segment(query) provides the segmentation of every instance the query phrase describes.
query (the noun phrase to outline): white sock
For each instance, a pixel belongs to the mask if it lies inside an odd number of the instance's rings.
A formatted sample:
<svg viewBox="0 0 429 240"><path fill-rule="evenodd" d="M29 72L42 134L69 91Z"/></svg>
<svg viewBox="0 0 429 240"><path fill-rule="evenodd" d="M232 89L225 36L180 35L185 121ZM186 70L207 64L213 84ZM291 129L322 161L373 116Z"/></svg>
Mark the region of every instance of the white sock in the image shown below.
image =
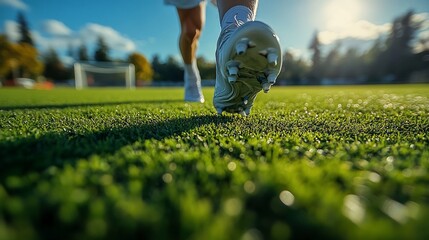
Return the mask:
<svg viewBox="0 0 429 240"><path fill-rule="evenodd" d="M248 7L242 5L238 5L229 9L224 15L221 21L221 28L224 29L229 26L233 24L237 27L238 27L249 21L254 21L255 17L253 13Z"/></svg>
<svg viewBox="0 0 429 240"><path fill-rule="evenodd" d="M199 71L195 60L190 64L185 64L184 67L184 75L185 85L196 85L199 79L200 81L200 76Z"/></svg>

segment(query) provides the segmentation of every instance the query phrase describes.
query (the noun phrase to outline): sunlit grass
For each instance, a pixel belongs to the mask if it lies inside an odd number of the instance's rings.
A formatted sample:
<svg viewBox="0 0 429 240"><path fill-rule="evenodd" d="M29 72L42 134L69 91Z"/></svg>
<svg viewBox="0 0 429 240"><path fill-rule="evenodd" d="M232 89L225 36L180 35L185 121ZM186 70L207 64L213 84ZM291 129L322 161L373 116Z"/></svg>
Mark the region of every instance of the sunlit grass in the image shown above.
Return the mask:
<svg viewBox="0 0 429 240"><path fill-rule="evenodd" d="M213 89L205 88L206 104L182 103L183 90L178 88L157 88L133 90L107 89L35 91L0 88L0 239L66 238L234 239L429 239L427 224L429 220L429 149L428 144L429 120L429 85L398 85L393 86L297 87L276 87L268 94L259 94L251 116L245 118L234 115L216 116L211 103Z"/></svg>

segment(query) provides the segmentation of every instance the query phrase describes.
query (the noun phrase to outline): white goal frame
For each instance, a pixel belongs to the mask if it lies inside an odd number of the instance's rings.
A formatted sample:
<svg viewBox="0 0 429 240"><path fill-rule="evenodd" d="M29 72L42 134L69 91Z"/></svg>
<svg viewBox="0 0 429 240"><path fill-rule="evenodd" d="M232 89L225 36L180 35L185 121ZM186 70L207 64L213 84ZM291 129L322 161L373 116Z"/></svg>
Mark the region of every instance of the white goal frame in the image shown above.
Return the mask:
<svg viewBox="0 0 429 240"><path fill-rule="evenodd" d="M135 88L135 66L131 63L125 63L103 62L75 62L74 65L75 81L75 85L76 89L82 89L88 87L88 80L86 72L91 72L96 73L107 74L124 73L125 79L125 84L126 88L133 89Z"/></svg>

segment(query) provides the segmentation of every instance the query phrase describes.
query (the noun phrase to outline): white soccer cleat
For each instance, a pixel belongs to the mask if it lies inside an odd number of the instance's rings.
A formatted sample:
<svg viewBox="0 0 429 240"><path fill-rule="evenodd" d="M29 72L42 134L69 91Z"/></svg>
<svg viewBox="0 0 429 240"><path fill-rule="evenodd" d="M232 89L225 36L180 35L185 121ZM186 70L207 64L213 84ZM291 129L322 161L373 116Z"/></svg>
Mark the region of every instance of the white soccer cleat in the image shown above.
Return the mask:
<svg viewBox="0 0 429 240"><path fill-rule="evenodd" d="M267 93L275 82L281 68L282 62L282 54L278 38L272 29L267 25L258 21L250 21L238 27L232 25L222 31L218 40L216 55L216 80L215 91L213 101L216 110L220 114L224 111L245 115L249 115L255 99L258 92L262 90Z"/></svg>

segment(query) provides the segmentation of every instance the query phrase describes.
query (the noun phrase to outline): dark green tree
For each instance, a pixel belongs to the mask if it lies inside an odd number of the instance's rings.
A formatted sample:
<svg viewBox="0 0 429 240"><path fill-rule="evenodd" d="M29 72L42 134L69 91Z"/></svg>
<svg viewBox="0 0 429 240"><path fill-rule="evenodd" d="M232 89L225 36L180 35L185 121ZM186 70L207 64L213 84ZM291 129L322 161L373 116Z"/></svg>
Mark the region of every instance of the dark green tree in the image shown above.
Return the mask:
<svg viewBox="0 0 429 240"><path fill-rule="evenodd" d="M44 76L49 79L54 81L57 80L65 80L71 77L68 69L64 66L59 57L56 51L52 48L51 48L44 54L43 58L45 66L44 72Z"/></svg>
<svg viewBox="0 0 429 240"><path fill-rule="evenodd" d="M313 54L311 59L312 61L312 65L309 74L310 83L313 84L320 84L320 81L322 77L321 55L321 44L318 37L318 31L316 31L310 44L309 47Z"/></svg>
<svg viewBox="0 0 429 240"><path fill-rule="evenodd" d="M17 17L17 21L19 26L20 38L18 41L20 43L26 43L32 46L34 46L34 44L29 28L27 21L23 13L21 12L19 12Z"/></svg>
<svg viewBox="0 0 429 240"><path fill-rule="evenodd" d="M429 73L429 36L425 37L424 36L419 39L420 49L417 50L419 50L418 53L415 54L415 61L417 61L417 64L415 65L415 69L419 71L424 70Z"/></svg>
<svg viewBox="0 0 429 240"><path fill-rule="evenodd" d="M180 64L178 60L171 56L168 56L167 61L163 62L160 59L158 55L154 55L153 59L152 60L152 67L154 71L154 81L183 81L183 69Z"/></svg>
<svg viewBox="0 0 429 240"><path fill-rule="evenodd" d="M81 61L89 61L89 58L87 49L86 45L82 43L78 49L78 60Z"/></svg>
<svg viewBox="0 0 429 240"><path fill-rule="evenodd" d="M155 54L156 55L153 55L151 63L153 71L154 71L153 75L153 79L156 80L160 80L161 78L160 72L162 68L162 64L159 55Z"/></svg>
<svg viewBox="0 0 429 240"><path fill-rule="evenodd" d="M216 64L207 60L202 56L201 56L197 58L197 63L199 70L201 78L202 79L215 79L216 77Z"/></svg>
<svg viewBox="0 0 429 240"><path fill-rule="evenodd" d="M102 36L99 36L97 40L97 45L96 49L94 53L94 60L97 61L107 62L111 60L110 59L108 55L110 50L109 47L106 42Z"/></svg>
<svg viewBox="0 0 429 240"><path fill-rule="evenodd" d="M365 52L363 56L364 68L364 72L366 76L368 84L369 83L376 83L380 81L383 75L383 69L385 69L385 66L386 60L382 54L385 50L385 44L384 44L382 39L380 38L376 40L375 40L374 44Z"/></svg>
<svg viewBox="0 0 429 240"><path fill-rule="evenodd" d="M413 21L414 11L407 11L404 15L397 18L393 22L391 31L387 39L386 44L386 49L382 58L386 63L384 71L386 75L392 76L395 82L401 82L406 81L408 76L413 70L415 64L416 64L413 52L412 51L412 43L415 37L415 34L420 27L421 27L420 23Z"/></svg>
<svg viewBox="0 0 429 240"><path fill-rule="evenodd" d="M339 77L343 79L352 80L354 82L360 78L361 77L363 77L363 73L362 75L364 65L362 56L361 56L356 48L349 48L345 54L339 59L338 63Z"/></svg>
<svg viewBox="0 0 429 240"><path fill-rule="evenodd" d="M300 58L295 57L292 52L288 51L287 50L284 54L283 59L283 63L281 71L278 77L278 83L280 84L284 83L288 85L296 85L301 83L308 74L309 68L308 64Z"/></svg>
<svg viewBox="0 0 429 240"><path fill-rule="evenodd" d="M341 53L340 55L341 42L338 42L338 43L334 45L328 54L324 59L321 64L321 68L323 71L323 76L329 79L336 79L340 76L338 67L340 63Z"/></svg>

